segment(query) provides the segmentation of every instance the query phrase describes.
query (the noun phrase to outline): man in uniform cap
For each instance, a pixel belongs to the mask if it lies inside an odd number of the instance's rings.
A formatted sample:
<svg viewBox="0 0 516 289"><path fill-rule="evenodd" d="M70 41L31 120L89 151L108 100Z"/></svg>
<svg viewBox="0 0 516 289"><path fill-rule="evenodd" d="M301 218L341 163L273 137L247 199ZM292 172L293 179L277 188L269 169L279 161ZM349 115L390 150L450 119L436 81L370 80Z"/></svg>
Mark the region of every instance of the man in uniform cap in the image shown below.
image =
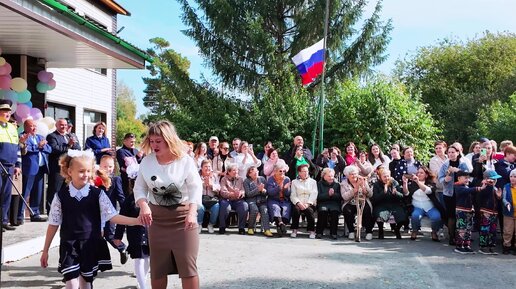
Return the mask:
<svg viewBox="0 0 516 289"><path fill-rule="evenodd" d="M2 167L0 182L0 188L2 212L2 230L14 230L13 224L9 225L8 220L11 199L12 185L9 178L15 175L19 175L21 171L21 156L17 129L14 125L8 122L11 115L11 108L12 102L9 100L0 100L0 162L7 172L6 174Z"/></svg>

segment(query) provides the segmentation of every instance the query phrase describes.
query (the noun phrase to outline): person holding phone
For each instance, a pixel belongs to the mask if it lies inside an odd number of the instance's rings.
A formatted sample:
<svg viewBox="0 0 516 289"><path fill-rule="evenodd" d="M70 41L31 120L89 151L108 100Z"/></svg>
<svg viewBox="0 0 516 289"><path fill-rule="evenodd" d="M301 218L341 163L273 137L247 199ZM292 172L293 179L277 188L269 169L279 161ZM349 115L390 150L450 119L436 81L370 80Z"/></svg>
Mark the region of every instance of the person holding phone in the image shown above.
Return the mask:
<svg viewBox="0 0 516 289"><path fill-rule="evenodd" d="M456 197L454 193L454 183L458 181L458 177L457 173L460 171L465 172L470 172L469 167L465 160L465 158L461 156L459 148L454 143L448 147L447 152L448 158L441 167L438 174L438 180L443 186L443 196L445 211L444 221L447 224L449 236L449 245L455 245L456 219L455 217L456 213Z"/></svg>

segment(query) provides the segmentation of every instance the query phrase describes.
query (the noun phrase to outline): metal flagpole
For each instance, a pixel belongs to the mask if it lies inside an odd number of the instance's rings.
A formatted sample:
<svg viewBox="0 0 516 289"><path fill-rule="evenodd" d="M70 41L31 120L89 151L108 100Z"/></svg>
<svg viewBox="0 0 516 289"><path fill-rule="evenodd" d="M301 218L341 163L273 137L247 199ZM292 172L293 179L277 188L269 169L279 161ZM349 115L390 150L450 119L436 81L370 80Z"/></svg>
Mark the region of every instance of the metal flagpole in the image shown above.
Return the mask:
<svg viewBox="0 0 516 289"><path fill-rule="evenodd" d="M328 27L329 17L329 0L326 0L325 18L324 31L324 44L323 57L324 63L321 81L322 83L321 90L321 94L319 106L320 127L319 136L319 153L322 153L323 149L324 131L324 112L325 90L325 78L326 62L327 40Z"/></svg>

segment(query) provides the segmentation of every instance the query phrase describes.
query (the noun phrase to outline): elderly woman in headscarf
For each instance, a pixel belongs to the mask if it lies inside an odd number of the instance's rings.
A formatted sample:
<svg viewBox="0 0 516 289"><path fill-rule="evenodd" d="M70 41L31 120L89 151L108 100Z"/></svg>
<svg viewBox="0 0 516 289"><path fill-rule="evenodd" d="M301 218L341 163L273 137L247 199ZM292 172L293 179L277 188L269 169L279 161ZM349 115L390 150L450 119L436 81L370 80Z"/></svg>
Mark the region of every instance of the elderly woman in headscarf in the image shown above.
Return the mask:
<svg viewBox="0 0 516 289"><path fill-rule="evenodd" d="M366 178L361 176L359 170L356 166L349 166L344 169L344 174L346 178L341 184L341 192L344 203L342 207L343 212L346 224L350 233L348 234L349 239L355 239L355 228L354 221L357 214L357 207L356 200L360 193L362 194L366 201L362 216L362 223L366 230L366 240L372 240L372 230L374 226L374 221L372 215L372 205L370 199L373 195L373 191L370 187Z"/></svg>

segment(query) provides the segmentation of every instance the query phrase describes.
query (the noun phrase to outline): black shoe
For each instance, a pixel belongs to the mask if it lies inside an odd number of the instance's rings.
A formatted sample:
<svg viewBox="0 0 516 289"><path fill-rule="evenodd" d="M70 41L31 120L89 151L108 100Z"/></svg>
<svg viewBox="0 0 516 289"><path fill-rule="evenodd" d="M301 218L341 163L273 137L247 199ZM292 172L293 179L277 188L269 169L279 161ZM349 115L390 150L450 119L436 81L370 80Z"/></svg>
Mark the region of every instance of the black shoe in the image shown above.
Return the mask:
<svg viewBox="0 0 516 289"><path fill-rule="evenodd" d="M508 255L510 253L511 249L510 247L505 247L504 245L502 252L504 255Z"/></svg>
<svg viewBox="0 0 516 289"><path fill-rule="evenodd" d="M395 233L396 239L402 239L401 233L399 229L397 229L396 231L395 229Z"/></svg>
<svg viewBox="0 0 516 289"><path fill-rule="evenodd" d="M31 217L31 222L46 222L47 220L47 218L45 217L43 217L39 215Z"/></svg>
<svg viewBox="0 0 516 289"><path fill-rule="evenodd" d="M331 239L336 240L337 240L338 236L336 234L332 234L331 237Z"/></svg>
<svg viewBox="0 0 516 289"><path fill-rule="evenodd" d="M286 225L284 223L280 223L278 229L278 233L282 235L286 234L287 232Z"/></svg>
<svg viewBox="0 0 516 289"><path fill-rule="evenodd" d="M378 233L378 239L384 239L384 231L382 230L381 229Z"/></svg>
<svg viewBox="0 0 516 289"><path fill-rule="evenodd" d="M245 230L243 229L239 229L238 234L241 235L245 235Z"/></svg>
<svg viewBox="0 0 516 289"><path fill-rule="evenodd" d="M3 223L2 228L9 231L13 231L17 228L8 224L4 224Z"/></svg>
<svg viewBox="0 0 516 289"><path fill-rule="evenodd" d="M128 259L128 254L126 250L122 251L120 253L120 261L122 265L126 263Z"/></svg>
<svg viewBox="0 0 516 289"><path fill-rule="evenodd" d="M23 220L19 220L15 222L12 222L12 225L15 226L19 226L24 224L24 221Z"/></svg>
<svg viewBox="0 0 516 289"><path fill-rule="evenodd" d="M224 227L219 227L219 234L223 235L223 233L224 235L226 231Z"/></svg>

